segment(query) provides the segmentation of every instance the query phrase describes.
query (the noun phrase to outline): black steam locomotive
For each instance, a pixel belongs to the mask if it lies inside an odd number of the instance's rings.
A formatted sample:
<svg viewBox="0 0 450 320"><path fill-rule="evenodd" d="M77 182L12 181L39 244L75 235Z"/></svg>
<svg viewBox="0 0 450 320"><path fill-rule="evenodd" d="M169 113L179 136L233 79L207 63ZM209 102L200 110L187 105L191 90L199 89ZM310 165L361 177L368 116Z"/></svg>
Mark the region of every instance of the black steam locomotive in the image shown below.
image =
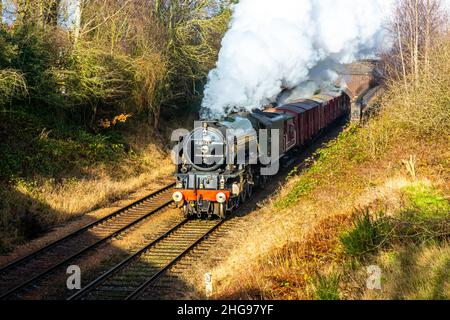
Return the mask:
<svg viewBox="0 0 450 320"><path fill-rule="evenodd" d="M185 216L217 216L223 219L241 204L251 197L254 187L268 182L273 174L277 173L280 163L337 120L350 114L350 98L344 91L327 91L307 99L301 99L279 107L248 113L241 113L230 116L223 121L204 121L187 136L180 140L176 178L176 189L172 198L182 210Z"/></svg>

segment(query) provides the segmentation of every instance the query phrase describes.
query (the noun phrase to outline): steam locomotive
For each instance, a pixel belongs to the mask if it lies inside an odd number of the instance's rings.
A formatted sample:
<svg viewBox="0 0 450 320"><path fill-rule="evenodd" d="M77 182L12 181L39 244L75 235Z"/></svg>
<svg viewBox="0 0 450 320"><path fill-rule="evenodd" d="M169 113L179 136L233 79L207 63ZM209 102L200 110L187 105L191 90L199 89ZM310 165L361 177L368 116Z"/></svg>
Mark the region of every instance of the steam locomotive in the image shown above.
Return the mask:
<svg viewBox="0 0 450 320"><path fill-rule="evenodd" d="M326 91L306 99L301 99L281 106L231 115L222 121L203 121L188 135L180 139L177 152L178 160L175 176L176 180L176 189L173 195L173 200L182 211L186 217L196 216L200 218L216 216L222 219L251 197L254 187L263 185L269 182L271 175L276 174L279 164L290 158L306 144L339 119L350 114L351 104L349 95L342 90Z"/></svg>

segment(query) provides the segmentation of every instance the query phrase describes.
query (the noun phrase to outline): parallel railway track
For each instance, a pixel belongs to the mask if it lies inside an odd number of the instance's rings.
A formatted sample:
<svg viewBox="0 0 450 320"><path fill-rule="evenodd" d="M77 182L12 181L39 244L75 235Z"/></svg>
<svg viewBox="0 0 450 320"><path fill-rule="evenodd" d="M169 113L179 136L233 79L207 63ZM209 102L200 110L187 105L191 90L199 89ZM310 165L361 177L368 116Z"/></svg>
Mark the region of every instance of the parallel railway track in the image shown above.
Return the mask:
<svg viewBox="0 0 450 320"><path fill-rule="evenodd" d="M176 226L160 237L147 245L135 254L131 256L93 281L87 286L68 299L70 300L126 300L139 299L141 295L172 267L193 250L218 229L225 221L184 220Z"/></svg>
<svg viewBox="0 0 450 320"><path fill-rule="evenodd" d="M0 300L20 298L20 294L29 288L38 285L45 277L50 275L65 266L67 266L73 261L112 239L121 235L148 219L155 214L173 203L171 197L174 184L171 184L126 207L119 210L80 229L70 234L4 266L0 267Z"/></svg>

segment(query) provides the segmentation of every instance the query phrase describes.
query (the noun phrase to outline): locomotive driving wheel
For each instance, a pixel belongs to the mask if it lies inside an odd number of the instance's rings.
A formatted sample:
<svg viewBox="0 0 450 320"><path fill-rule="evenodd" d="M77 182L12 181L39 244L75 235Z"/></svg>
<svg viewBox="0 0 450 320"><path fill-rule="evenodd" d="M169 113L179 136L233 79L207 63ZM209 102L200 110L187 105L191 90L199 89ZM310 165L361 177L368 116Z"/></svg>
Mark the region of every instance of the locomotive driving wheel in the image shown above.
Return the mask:
<svg viewBox="0 0 450 320"><path fill-rule="evenodd" d="M247 194L248 199L250 199L252 197L253 193L253 184L249 183L248 185Z"/></svg>
<svg viewBox="0 0 450 320"><path fill-rule="evenodd" d="M261 175L259 178L259 184L260 188L264 190L266 188L268 181L268 177L264 175Z"/></svg>
<svg viewBox="0 0 450 320"><path fill-rule="evenodd" d="M247 191L248 193L248 184L247 182L244 186L242 191L240 195L240 201L242 204L246 202L248 194Z"/></svg>
<svg viewBox="0 0 450 320"><path fill-rule="evenodd" d="M236 197L234 201L234 209L238 209L240 207L241 197L240 195Z"/></svg>

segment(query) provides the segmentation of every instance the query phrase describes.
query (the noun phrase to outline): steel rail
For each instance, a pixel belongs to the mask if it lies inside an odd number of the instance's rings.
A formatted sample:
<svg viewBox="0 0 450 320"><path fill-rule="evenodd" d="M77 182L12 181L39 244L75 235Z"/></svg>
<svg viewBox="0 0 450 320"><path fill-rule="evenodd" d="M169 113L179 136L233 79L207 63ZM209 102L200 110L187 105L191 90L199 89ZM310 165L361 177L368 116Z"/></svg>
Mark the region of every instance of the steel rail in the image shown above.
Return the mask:
<svg viewBox="0 0 450 320"><path fill-rule="evenodd" d="M224 224L226 220L222 220L213 227L199 239L193 243L190 247L185 250L164 267L156 273L148 280L139 287L132 293L125 298L125 300L132 300L138 297L144 291L160 278L163 274L183 258L202 242L218 229L218 228Z"/></svg>
<svg viewBox="0 0 450 320"><path fill-rule="evenodd" d="M125 267L133 262L138 259L150 249L168 237L179 229L186 224L190 220L186 219L181 222L171 229L136 253L132 255L96 279L92 281L89 285L84 288L68 298L67 300L74 300L79 299L85 296L106 280L119 272Z"/></svg>
<svg viewBox="0 0 450 320"><path fill-rule="evenodd" d="M153 210L141 217L130 223L106 237L99 240L93 244L83 249L78 252L67 258L63 261L49 268L28 280L5 292L0 295L0 300L4 300L12 295L17 293L21 290L40 279L46 276L52 272L89 251L102 244L116 237L122 233L158 212L174 202L171 200Z"/></svg>
<svg viewBox="0 0 450 320"><path fill-rule="evenodd" d="M29 254L19 258L5 265L0 267L0 275L35 257L48 250L89 230L97 226L122 214L131 209L156 196L166 191L175 186L175 184L173 183L129 205L116 211L109 215L91 223L67 235L62 238L55 241Z"/></svg>

